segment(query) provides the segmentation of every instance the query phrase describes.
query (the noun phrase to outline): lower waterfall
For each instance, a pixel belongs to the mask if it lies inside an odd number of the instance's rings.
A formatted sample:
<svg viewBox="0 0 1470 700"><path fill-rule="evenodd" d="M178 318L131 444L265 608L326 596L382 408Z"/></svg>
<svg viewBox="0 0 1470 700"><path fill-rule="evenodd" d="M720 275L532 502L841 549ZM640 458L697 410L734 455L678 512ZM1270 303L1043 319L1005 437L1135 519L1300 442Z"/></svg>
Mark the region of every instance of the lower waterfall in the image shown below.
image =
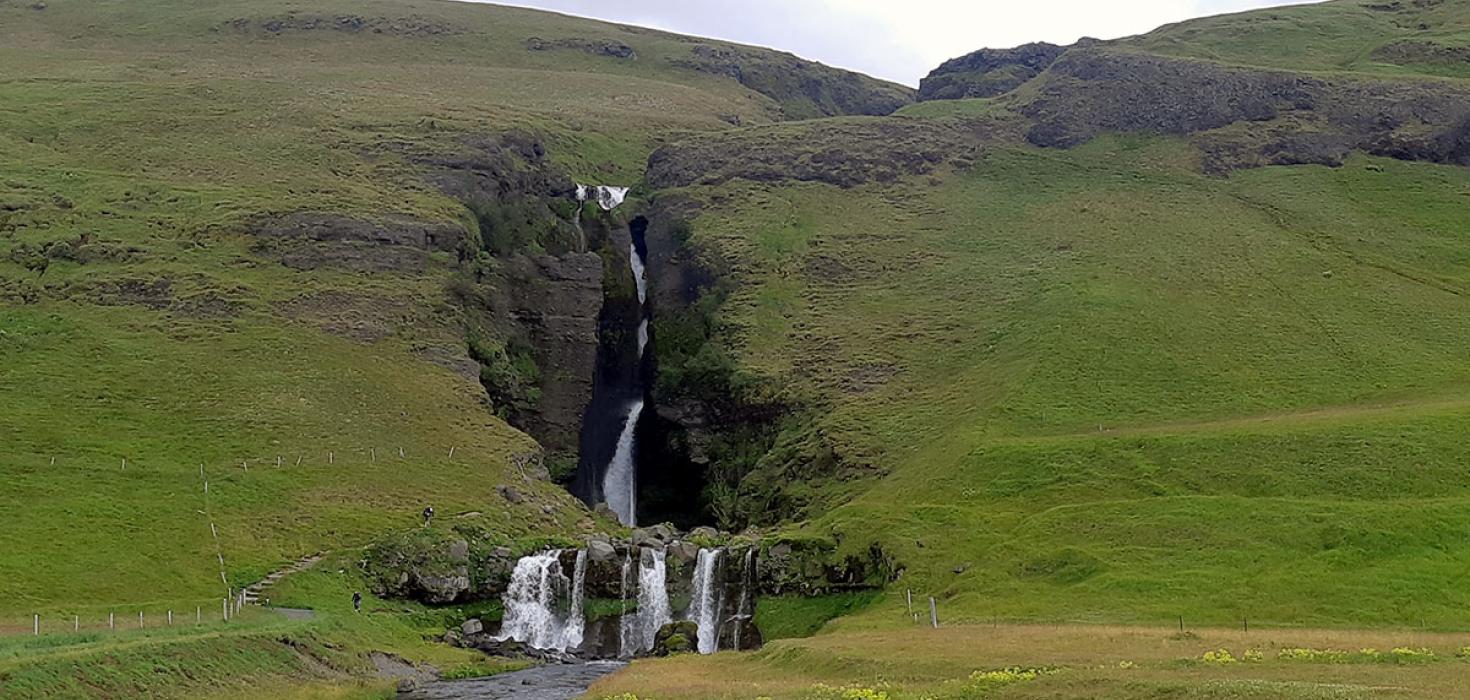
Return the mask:
<svg viewBox="0 0 1470 700"><path fill-rule="evenodd" d="M524 557L517 562L509 586L503 598L504 616L499 639L517 641L538 649L565 651L581 645L585 627L582 587L586 563L584 551L578 551L573 579L569 580L564 573L560 561L560 550ZM562 603L566 603L565 613L561 613Z"/></svg>
<svg viewBox="0 0 1470 700"><path fill-rule="evenodd" d="M692 585L693 597L688 615L689 619L698 624L697 650L702 654L712 654L718 650L723 603L724 583L720 564L725 550L701 548L698 554Z"/></svg>
<svg viewBox="0 0 1470 700"><path fill-rule="evenodd" d="M631 615L625 615L621 621L620 636L622 643L621 654L626 657L652 649L657 634L660 628L672 621L671 605L666 586L666 552L661 549L641 548L639 556L637 611Z"/></svg>

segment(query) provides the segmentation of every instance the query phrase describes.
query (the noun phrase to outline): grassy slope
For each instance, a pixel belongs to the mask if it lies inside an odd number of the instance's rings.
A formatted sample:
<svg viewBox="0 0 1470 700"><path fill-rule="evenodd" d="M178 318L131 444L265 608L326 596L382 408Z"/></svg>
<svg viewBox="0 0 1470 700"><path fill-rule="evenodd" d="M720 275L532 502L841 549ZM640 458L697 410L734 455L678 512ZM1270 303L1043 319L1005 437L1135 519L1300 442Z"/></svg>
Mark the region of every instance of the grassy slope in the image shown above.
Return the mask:
<svg viewBox="0 0 1470 700"><path fill-rule="evenodd" d="M423 272L360 274L328 268L298 272L261 258L240 231L256 215L303 210L338 212L368 218L400 213L453 222L465 220L462 207L425 186L415 168L382 146L451 151L465 137L522 128L538 132L555 160L581 181L634 183L650 150L669 133L728 128L730 120L760 125L779 112L777 103L726 78L671 66L691 51L683 38L524 10L430 1L233 2L52 0L39 11L28 1L0 5L0 364L1 509L13 515L0 525L0 633L29 630L31 613L42 613L47 629L119 615L216 609L226 591L209 522L217 526L227 585L237 588L306 553L358 546L385 530L412 524L427 503L444 517L475 510L507 536L575 532L585 511L550 484L520 484L508 458L534 445L486 411L478 385L424 359L416 351L463 344L444 290L454 261L437 255ZM388 336L369 343L331 334L311 322L287 318L283 304L317 295L358 300L392 320ZM40 275L11 252L85 237L121 254L83 264L57 259ZM39 695L76 693L87 666L57 666L27 655L25 673L0 674ZM307 636L362 638L348 649L418 648L422 635L372 623L356 634L315 622L299 632ZM572 49L528 51L529 38L627 42L639 58L622 61ZM265 30L270 20L359 15L387 31ZM258 683L281 672L315 674L273 643L258 665L223 670ZM168 280L173 306L157 309L108 291L111 285ZM129 657L108 643L88 659L128 668L171 653L151 647ZM160 676L149 693L206 688L221 677L186 667L200 682ZM218 653L230 657L274 633L269 625L230 636ZM341 605L351 589L320 588L295 596L306 605ZM513 479L529 500L508 506L494 488ZM67 657L92 652L62 639Z"/></svg>
<svg viewBox="0 0 1470 700"><path fill-rule="evenodd" d="M385 141L445 147L465 135L528 127L546 135L553 156L585 180L633 182L660 133L726 127L726 114L759 124L775 105L730 80L669 67L664 59L689 51L676 37L534 12L446 2L92 2L60 0L39 11L17 2L0 3L0 158L7 227L0 241L0 284L40 294L41 302L0 310L0 389L10 398L0 412L6 509L27 514L0 527L0 614L175 600L186 602L222 595L198 474L204 464L231 584L242 585L281 563L318 549L355 544L388 527L407 524L427 501L444 513L491 509L512 530L563 531L579 517L567 498L548 486L538 499L561 504L554 518L511 515L491 494L507 476L507 457L531 443L486 414L474 385L409 353L425 346L457 344L454 313L444 305L447 258L421 272L363 275L335 270L296 271L258 259L237 229L258 214L310 209L372 217L396 212L459 221L460 207L422 185L408 163L360 155ZM282 317L280 303L327 292L398 307L400 323L389 337L370 344L352 341ZM87 290L116 281L169 279L176 299L223 299L236 306L224 315L85 303L107 295ZM266 32L259 23L290 15L358 15L404 25L404 18L450 28L442 35L355 34L330 30ZM85 234L131 253L121 259L80 264L57 260L39 277L7 254L20 245L38 248ZM527 51L530 36L628 41L640 58L623 62L574 50ZM252 21L249 31L227 25L237 17Z"/></svg>
<svg viewBox="0 0 1470 700"><path fill-rule="evenodd" d="M1330 71L1356 71L1385 74L1415 73L1451 77L1470 77L1463 60L1390 60L1374 52L1383 47L1406 40L1446 47L1470 46L1470 8L1453 0L1441 3L1383 2L1376 0L1336 0L1312 5L1294 6L1187 21L1121 43L1147 51L1233 63L1297 70ZM1381 9L1396 4L1396 11Z"/></svg>
<svg viewBox="0 0 1470 700"><path fill-rule="evenodd" d="M903 585L940 596L949 617L1166 621L1181 613L1199 622L1227 623L1243 616L1292 624L1467 624L1466 600L1454 583L1470 564L1470 481L1463 471L1466 363L1464 199L1470 175L1459 169L1358 158L1344 169L1280 168L1241 173L1226 181L1197 175L1187 148L1165 140L1108 138L1069 152L997 146L970 171L932 182L846 192L821 185L745 188L731 203L697 221L695 234L748 262L751 275L724 315L745 365L834 404L820 425L846 455L879 463L890 475L810 528L843 530L855 547L879 536L910 567ZM900 620L892 597L864 617L873 625ZM858 394L850 378L875 375L889 379Z"/></svg>

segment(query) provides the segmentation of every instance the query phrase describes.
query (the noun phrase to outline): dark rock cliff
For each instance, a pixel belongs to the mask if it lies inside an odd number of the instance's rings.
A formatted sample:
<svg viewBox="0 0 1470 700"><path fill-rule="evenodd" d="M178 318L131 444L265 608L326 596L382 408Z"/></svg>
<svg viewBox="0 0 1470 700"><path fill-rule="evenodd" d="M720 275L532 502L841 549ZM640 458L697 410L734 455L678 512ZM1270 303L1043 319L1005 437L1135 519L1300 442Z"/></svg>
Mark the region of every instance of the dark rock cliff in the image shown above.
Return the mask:
<svg viewBox="0 0 1470 700"><path fill-rule="evenodd" d="M945 62L921 81L918 96L919 101L949 99L982 98L993 97L1007 93L1036 77L1060 57L1068 48L1048 43L1033 43L1010 49L984 49Z"/></svg>
<svg viewBox="0 0 1470 700"><path fill-rule="evenodd" d="M702 72L733 78L746 87L771 98L780 105L782 112L778 118L801 119L848 115L887 115L914 101L914 92L910 88L798 58L791 54L726 45L695 43L687 58L669 59L674 65Z"/></svg>
<svg viewBox="0 0 1470 700"><path fill-rule="evenodd" d="M1195 141L1206 149L1206 169L1217 171L1264 164L1337 163L1351 150L1404 159L1470 166L1470 91L1446 81L1319 76L1285 71L1233 67L1201 61L1095 48L1072 50L1052 64L1034 99L1019 109L1035 123L1026 136L1034 145L1068 148L1110 131L1202 136Z"/></svg>

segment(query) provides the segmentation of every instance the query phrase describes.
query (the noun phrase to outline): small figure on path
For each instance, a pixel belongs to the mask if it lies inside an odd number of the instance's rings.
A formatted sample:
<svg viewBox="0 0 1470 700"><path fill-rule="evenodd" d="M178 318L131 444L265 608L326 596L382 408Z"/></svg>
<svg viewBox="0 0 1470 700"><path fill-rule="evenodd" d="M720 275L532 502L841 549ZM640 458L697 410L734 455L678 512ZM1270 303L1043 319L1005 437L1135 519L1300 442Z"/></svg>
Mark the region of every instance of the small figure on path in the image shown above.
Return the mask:
<svg viewBox="0 0 1470 700"><path fill-rule="evenodd" d="M422 513L424 520L424 526L428 528L434 515L434 510L432 506L427 506Z"/></svg>
<svg viewBox="0 0 1470 700"><path fill-rule="evenodd" d="M359 613L361 612L362 596L358 590L353 593L352 599L353 607L355 612Z"/></svg>

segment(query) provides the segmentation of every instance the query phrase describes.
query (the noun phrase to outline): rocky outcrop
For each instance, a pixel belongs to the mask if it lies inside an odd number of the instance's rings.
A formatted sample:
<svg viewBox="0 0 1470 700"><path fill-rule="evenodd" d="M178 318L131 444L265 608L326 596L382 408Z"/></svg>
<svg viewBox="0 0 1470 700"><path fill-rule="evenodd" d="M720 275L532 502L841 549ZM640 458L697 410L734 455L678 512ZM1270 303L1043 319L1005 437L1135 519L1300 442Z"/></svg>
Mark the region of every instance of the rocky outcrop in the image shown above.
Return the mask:
<svg viewBox="0 0 1470 700"><path fill-rule="evenodd" d="M287 214L262 217L247 224L246 233L255 239L253 249L258 254L278 261L285 266L299 270L337 268L363 272L415 272L425 270L430 264L430 252L458 253L465 245L468 235L462 224L428 220L408 215L394 215L376 219L361 218L330 212L293 212Z"/></svg>
<svg viewBox="0 0 1470 700"><path fill-rule="evenodd" d="M1448 82L1429 80L1388 80L1311 75L1285 71L1226 66L1208 62L1097 48L1071 50L1053 64L1036 97L1020 110L1035 123L1026 136L1034 145L1070 148L1109 130L1186 136L1210 134L1195 141L1206 148L1206 167L1215 172L1265 163L1337 163L1351 150L1404 159L1470 166L1470 91ZM1209 134L1233 126L1233 133Z"/></svg>
<svg viewBox="0 0 1470 700"><path fill-rule="evenodd" d="M692 621L682 620L669 623L660 628L656 634L651 655L657 657L663 657L696 651L699 625Z"/></svg>
<svg viewBox="0 0 1470 700"><path fill-rule="evenodd" d="M216 29L239 33L256 33L271 36L293 33L326 32L338 32L352 34L377 34L414 37L423 36L438 36L466 33L465 27L439 19L420 15L409 15L397 17L350 15L318 15L293 13L284 15L254 18L248 17L236 18L225 23Z"/></svg>
<svg viewBox="0 0 1470 700"><path fill-rule="evenodd" d="M976 152L976 138L958 127L928 122L893 119L845 119L735 131L698 137L662 147L651 155L645 180L656 189L719 184L738 178L760 182L802 181L821 182L847 188L871 182L891 182L903 177L931 173L948 163L966 163Z"/></svg>
<svg viewBox="0 0 1470 700"><path fill-rule="evenodd" d="M526 40L525 44L527 49L533 51L572 50L599 56L621 59L636 59L636 51L630 46L622 42L608 40L590 39L574 37L570 38L548 39L533 37Z"/></svg>
<svg viewBox="0 0 1470 700"><path fill-rule="evenodd" d="M918 96L919 101L993 97L1007 93L1028 82L1045 70L1065 52L1068 48L1048 43L1033 43L1010 49L984 49L945 62L921 81Z"/></svg>
<svg viewBox="0 0 1470 700"><path fill-rule="evenodd" d="M695 43L687 56L669 60L676 66L733 78L749 89L769 97L780 106L780 119L803 119L848 115L886 116L914 100L914 91L903 86L878 80L861 74L830 67L785 53L727 45Z"/></svg>

